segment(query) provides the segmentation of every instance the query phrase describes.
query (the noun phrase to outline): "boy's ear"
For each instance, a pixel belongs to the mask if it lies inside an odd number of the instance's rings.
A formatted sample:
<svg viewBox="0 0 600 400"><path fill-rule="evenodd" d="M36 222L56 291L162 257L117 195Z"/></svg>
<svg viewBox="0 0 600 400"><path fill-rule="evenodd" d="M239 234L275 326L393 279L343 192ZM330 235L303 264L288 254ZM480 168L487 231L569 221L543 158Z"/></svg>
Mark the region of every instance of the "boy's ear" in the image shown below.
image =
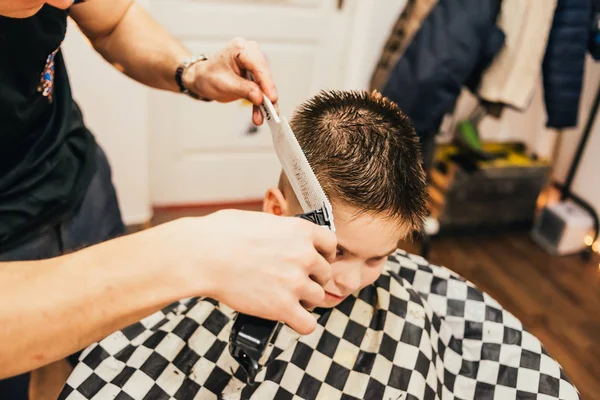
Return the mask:
<svg viewBox="0 0 600 400"><path fill-rule="evenodd" d="M289 213L289 205L282 192L277 188L269 188L266 193L263 202L263 212L264 212L279 216L287 216Z"/></svg>

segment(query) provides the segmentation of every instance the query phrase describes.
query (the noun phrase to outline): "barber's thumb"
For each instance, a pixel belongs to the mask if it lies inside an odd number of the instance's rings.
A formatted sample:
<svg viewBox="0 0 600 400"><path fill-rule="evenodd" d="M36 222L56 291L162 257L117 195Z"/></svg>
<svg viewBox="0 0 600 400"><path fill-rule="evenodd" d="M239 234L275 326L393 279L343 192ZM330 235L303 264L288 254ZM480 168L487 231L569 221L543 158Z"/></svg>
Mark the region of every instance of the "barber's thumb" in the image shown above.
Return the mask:
<svg viewBox="0 0 600 400"><path fill-rule="evenodd" d="M311 333L315 330L317 323L315 317L298 303L297 307L293 311L288 314L287 321L283 321L286 323L293 329L297 332L302 335L307 335Z"/></svg>

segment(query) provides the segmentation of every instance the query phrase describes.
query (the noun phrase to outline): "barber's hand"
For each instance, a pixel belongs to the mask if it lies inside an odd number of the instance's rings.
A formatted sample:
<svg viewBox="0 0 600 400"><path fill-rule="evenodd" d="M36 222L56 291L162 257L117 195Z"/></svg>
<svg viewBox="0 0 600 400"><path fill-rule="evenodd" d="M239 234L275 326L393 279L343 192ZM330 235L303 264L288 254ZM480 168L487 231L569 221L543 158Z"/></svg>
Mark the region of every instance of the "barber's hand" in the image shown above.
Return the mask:
<svg viewBox="0 0 600 400"><path fill-rule="evenodd" d="M263 102L263 92L276 105L278 97L268 64L257 43L236 37L222 51L205 61L197 63L188 68L183 78L184 85L192 91L202 97L221 102L229 102L244 98L254 104L253 113L253 122L257 125L262 124L263 118L257 106ZM255 83L246 78L246 72L250 72L254 75Z"/></svg>
<svg viewBox="0 0 600 400"><path fill-rule="evenodd" d="M337 240L333 232L297 217L280 217L265 213L225 210L201 218L202 231L198 231L198 219L180 220L181 229L196 232L192 242L185 240L194 247L183 250L187 252L199 251L198 265L190 264L189 279L197 279L202 286L199 294L214 298L242 313L284 322L301 334L308 334L316 328L316 319L299 303L322 304L326 295L322 286L331 279L332 273L329 261L335 258Z"/></svg>

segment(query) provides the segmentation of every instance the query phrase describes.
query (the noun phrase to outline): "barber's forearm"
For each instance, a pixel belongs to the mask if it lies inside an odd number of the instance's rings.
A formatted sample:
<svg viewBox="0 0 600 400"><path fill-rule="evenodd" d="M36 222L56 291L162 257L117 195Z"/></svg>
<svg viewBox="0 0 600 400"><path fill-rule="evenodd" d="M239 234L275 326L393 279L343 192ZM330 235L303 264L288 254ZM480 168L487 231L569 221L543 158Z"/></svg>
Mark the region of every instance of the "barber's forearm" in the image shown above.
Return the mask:
<svg viewBox="0 0 600 400"><path fill-rule="evenodd" d="M137 321L176 300L187 295L181 285L185 282L168 263L169 255L163 254L157 244L164 243L168 249L168 229L159 231L151 230L108 242L62 257L43 261L0 263L0 290L2 297L0 304L0 379L34 369L73 353L119 329Z"/></svg>
<svg viewBox="0 0 600 400"><path fill-rule="evenodd" d="M107 35L96 38L92 38L92 42L97 51L110 63L123 70L125 74L142 83L155 88L174 91L180 91L174 78L178 65L192 54L162 27L140 6L134 3L113 31Z"/></svg>

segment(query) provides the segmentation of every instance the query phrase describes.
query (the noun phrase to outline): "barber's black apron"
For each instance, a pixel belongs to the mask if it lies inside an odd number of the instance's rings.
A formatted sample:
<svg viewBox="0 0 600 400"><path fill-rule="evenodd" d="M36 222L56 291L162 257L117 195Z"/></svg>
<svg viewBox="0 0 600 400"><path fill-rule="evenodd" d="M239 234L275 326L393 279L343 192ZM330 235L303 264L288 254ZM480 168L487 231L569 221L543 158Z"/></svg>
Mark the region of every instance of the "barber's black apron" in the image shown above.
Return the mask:
<svg viewBox="0 0 600 400"><path fill-rule="evenodd" d="M38 227L46 225L53 220L62 218L81 201L94 171L94 139L84 125L81 114L72 97L68 78L60 48L66 32L68 11L45 5L35 16L23 19L14 19L0 16L0 253L40 234Z"/></svg>
<svg viewBox="0 0 600 400"><path fill-rule="evenodd" d="M69 82L60 47L65 36L68 11L45 5L37 14L29 18L17 19L0 16L0 254L42 235L50 227L64 220L79 207L94 174L96 146L92 134L85 128L80 111L72 97ZM27 389L28 379L26 375L0 382L0 399L21 399Z"/></svg>

